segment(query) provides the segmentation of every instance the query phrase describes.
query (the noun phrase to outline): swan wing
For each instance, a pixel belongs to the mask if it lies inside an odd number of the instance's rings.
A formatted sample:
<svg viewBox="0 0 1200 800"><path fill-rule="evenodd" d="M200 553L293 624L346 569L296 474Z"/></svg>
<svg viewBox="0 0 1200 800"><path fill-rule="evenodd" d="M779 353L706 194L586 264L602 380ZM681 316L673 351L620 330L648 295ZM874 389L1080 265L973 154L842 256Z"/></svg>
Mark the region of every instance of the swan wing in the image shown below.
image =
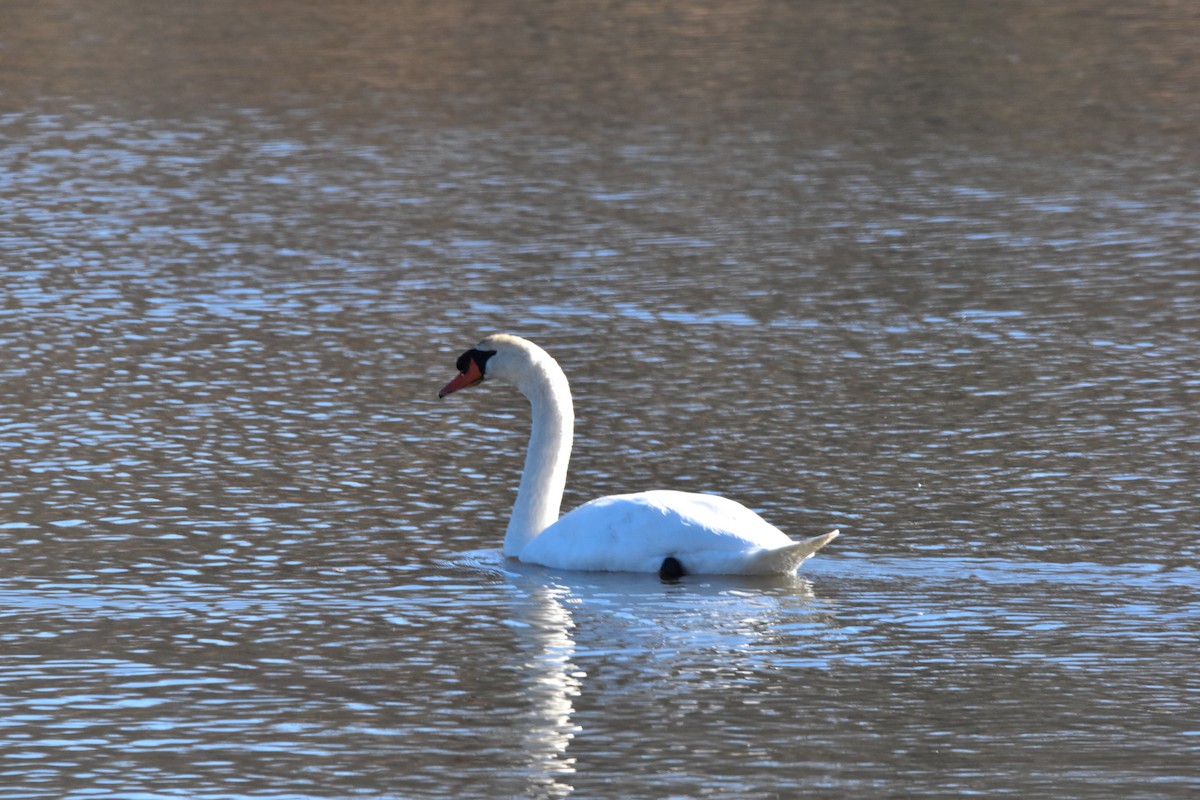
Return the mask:
<svg viewBox="0 0 1200 800"><path fill-rule="evenodd" d="M837 534L827 535L819 544L812 540L797 543L745 506L720 496L664 490L599 498L575 509L541 532L519 553L522 561L561 569L599 571L657 572L667 556L676 557L688 572L696 574L787 574Z"/></svg>

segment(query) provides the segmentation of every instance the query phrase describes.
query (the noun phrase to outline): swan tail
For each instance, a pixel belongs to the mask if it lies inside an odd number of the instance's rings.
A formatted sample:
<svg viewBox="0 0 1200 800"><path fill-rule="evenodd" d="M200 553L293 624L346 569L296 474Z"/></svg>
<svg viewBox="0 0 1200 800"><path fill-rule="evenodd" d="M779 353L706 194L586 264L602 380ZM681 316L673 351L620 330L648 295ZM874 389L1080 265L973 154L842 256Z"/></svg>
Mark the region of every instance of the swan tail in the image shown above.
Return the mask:
<svg viewBox="0 0 1200 800"><path fill-rule="evenodd" d="M756 555L747 566L746 574L783 575L794 573L804 561L839 535L839 530L813 537L778 548L764 551Z"/></svg>

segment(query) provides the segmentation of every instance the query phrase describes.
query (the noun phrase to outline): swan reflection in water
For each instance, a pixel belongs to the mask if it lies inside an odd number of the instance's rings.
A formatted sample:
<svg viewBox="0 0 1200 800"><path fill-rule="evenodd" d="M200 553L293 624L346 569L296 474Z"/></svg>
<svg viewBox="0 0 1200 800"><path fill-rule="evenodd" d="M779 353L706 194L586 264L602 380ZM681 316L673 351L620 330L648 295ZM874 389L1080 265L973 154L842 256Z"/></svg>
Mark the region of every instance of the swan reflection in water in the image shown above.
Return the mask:
<svg viewBox="0 0 1200 800"><path fill-rule="evenodd" d="M524 751L530 755L530 778L544 796L565 796L573 790L569 782L575 771L574 760L566 753L571 741L582 728L572 722L574 699L581 694L581 679L586 676L574 665L575 644L572 634L574 623L567 607L571 600L567 587L547 583L530 586L528 601L521 610L527 614L527 641L522 643L530 652L525 665L529 675L526 692L532 711L528 726L521 731L525 744Z"/></svg>
<svg viewBox="0 0 1200 800"><path fill-rule="evenodd" d="M528 716L509 721L526 754L530 797L562 797L573 793L578 740L590 732L576 711L580 698L591 694L588 715L632 692L669 707L685 703L688 696L722 692L734 681L742 682L781 655L791 646L779 629L789 622L810 622L828 612L814 599L811 582L801 577L744 578L711 576L687 578L675 583L652 576L620 573L578 573L554 571L509 560L494 550L467 554L457 566L502 577L514 589L508 624L516 634L517 658L521 659ZM589 677L588 671L603 671L603 679Z"/></svg>

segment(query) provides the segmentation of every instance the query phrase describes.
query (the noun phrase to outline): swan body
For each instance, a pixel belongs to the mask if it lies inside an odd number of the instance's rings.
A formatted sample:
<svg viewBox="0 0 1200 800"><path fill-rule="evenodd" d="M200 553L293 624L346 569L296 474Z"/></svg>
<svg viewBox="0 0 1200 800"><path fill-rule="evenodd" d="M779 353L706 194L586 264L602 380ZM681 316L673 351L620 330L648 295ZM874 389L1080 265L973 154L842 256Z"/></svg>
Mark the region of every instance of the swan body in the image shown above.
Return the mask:
<svg viewBox="0 0 1200 800"><path fill-rule="evenodd" d="M519 554L520 560L561 569L643 572L659 572L666 557L675 558L688 574L787 574L795 571L802 561L834 537L828 536L798 543L745 506L721 496L669 490L655 490L597 498L569 512L536 536Z"/></svg>
<svg viewBox="0 0 1200 800"><path fill-rule="evenodd" d="M459 374L438 393L440 397L494 378L512 383L531 401L533 424L525 465L505 540L505 554L525 562L560 569L592 571L648 572L673 577L684 574L780 575L793 574L802 562L838 535L836 531L797 542L743 505L721 496L670 490L658 490L604 497L589 502L558 518L573 435L573 408L568 383L557 363L539 346L518 337L502 334L487 337L458 359Z"/></svg>

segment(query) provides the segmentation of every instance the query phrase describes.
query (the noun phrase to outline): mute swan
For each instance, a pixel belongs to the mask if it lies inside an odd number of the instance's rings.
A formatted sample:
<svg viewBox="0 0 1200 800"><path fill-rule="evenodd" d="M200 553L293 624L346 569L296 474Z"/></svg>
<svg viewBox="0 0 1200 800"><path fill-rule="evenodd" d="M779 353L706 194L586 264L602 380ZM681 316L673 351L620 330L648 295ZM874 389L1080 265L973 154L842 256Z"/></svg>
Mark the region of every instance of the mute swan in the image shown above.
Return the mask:
<svg viewBox="0 0 1200 800"><path fill-rule="evenodd" d="M567 379L556 361L536 344L512 335L501 334L488 336L457 359L458 374L439 391L440 398L490 379L511 383L528 398L532 407L532 429L524 468L504 543L504 554L528 563L568 570L658 573L667 579L692 574L784 575L794 573L803 561L837 536L838 531L796 542L740 503L718 496L669 490L659 490L603 497L589 502L559 518L573 435L573 406Z"/></svg>

